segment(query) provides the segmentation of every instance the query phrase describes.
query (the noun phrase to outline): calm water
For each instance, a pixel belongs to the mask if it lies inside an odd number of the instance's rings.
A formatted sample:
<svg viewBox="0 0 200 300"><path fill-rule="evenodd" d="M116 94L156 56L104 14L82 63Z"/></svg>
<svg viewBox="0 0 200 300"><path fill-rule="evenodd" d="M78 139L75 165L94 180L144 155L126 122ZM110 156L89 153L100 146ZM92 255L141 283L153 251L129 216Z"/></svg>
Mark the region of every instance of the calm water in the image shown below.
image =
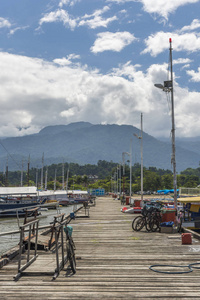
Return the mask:
<svg viewBox="0 0 200 300"><path fill-rule="evenodd" d="M58 210L54 209L51 209L47 211L41 211L41 215L39 217L39 226L46 225L47 225L54 220L54 216L59 213L64 213L67 215L75 209L77 209L80 205L79 206L75 206L61 207L60 206ZM4 236L0 236L0 255L7 251L13 247L14 247L19 243L19 239L20 235L18 234L11 234ZM18 223L17 218L0 218L0 232L9 232L18 230ZM19 220L19 224L22 225L24 220L25 219L21 218Z"/></svg>

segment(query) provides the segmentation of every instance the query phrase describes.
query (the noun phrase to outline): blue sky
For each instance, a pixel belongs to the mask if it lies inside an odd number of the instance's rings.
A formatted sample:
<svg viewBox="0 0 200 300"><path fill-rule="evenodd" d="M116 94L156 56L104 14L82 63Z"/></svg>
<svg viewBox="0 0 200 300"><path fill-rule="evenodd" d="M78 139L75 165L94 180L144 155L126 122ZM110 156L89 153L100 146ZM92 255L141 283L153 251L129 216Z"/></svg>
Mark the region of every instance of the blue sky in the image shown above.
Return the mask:
<svg viewBox="0 0 200 300"><path fill-rule="evenodd" d="M54 0L50 1L46 0L7 0L0 3L0 120L0 137L15 136L36 133L45 126L63 124L80 121L86 121L96 124L126 124L140 127L140 114L143 113L143 123L144 131L156 137L169 137L171 128L170 105L170 97L161 90L155 88L154 83L162 83L169 78L169 38L172 38L173 56L174 86L176 137L186 137L199 136L200 120L199 116L200 106L200 19L199 15L200 7L200 0Z"/></svg>

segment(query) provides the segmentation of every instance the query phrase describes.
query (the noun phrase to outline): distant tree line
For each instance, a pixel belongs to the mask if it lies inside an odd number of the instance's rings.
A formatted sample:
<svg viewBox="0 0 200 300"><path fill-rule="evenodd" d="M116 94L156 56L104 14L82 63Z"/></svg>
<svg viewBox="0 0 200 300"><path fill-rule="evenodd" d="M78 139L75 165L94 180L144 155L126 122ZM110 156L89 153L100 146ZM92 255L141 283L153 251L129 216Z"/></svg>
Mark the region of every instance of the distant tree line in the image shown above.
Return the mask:
<svg viewBox="0 0 200 300"><path fill-rule="evenodd" d="M116 163L103 160L99 160L97 165L85 164L87 165L80 165L76 163L67 163L53 164L49 166L44 166L43 169L31 168L25 171L10 171L0 174L0 186L17 186L37 185L39 189L41 186L41 175L43 172L43 189L45 185L45 177L46 175L48 189L62 189L64 181L65 188L68 183L68 189L104 188L107 192L111 191L113 182L121 179L121 184L124 180L124 187L127 192L130 190L130 168L127 164L123 167ZM148 167L150 168L143 167L143 187L144 191L155 191L159 189L173 189L173 175L171 170L158 169L155 167ZM177 175L177 187L188 187L193 188L200 185L200 168L194 169L188 168ZM137 163L132 166L132 193L140 191L141 187L141 167L139 163Z"/></svg>

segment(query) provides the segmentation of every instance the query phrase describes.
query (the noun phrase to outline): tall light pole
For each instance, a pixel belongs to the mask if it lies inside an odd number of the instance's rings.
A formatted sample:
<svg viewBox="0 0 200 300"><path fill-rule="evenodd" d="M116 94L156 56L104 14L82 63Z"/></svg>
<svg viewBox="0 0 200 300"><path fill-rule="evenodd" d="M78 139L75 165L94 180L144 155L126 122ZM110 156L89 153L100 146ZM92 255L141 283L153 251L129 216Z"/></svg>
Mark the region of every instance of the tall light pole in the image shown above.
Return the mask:
<svg viewBox="0 0 200 300"><path fill-rule="evenodd" d="M172 40L170 37L169 41L170 45L169 52L170 50L170 63L171 75L171 79L172 80L164 81L164 85L160 84L155 84L155 87L160 88L164 91L169 93L170 91L171 93L171 107L172 125L171 133L172 135L172 156L171 161L173 165L173 176L174 194L174 207L177 212L177 185L176 168L175 149L175 125L174 108L174 104L173 85L173 73L172 54Z"/></svg>
<svg viewBox="0 0 200 300"><path fill-rule="evenodd" d="M119 199L121 196L121 162L119 165Z"/></svg>
<svg viewBox="0 0 200 300"><path fill-rule="evenodd" d="M130 166L130 202L131 200L131 195L132 191L131 186L132 185L131 180L132 174L131 170L132 171L131 169L132 165L131 167L132 161L131 157L132 153L131 155L132 149L131 151L132 146L131 148L132 145L130 147L130 153L126 152L123 152L123 178L125 175L125 154L127 154L130 158L129 162ZM132 140L131 139L131 144L132 144ZM123 183L124 185L124 180Z"/></svg>
<svg viewBox="0 0 200 300"><path fill-rule="evenodd" d="M122 200L124 203L124 197L125 199L124 195L125 191L124 192L125 186L125 152L123 152L122 155L123 171L123 195Z"/></svg>
<svg viewBox="0 0 200 300"><path fill-rule="evenodd" d="M117 188L116 190L117 198L118 200L118 180L119 182L118 177L119 176L118 171L119 169L117 165L117 171L116 169L117 175L117 180L116 178L117 182L116 184Z"/></svg>
<svg viewBox="0 0 200 300"><path fill-rule="evenodd" d="M139 137L137 134L134 134L134 136L135 136L139 139L141 140L141 205L143 208L143 116L141 112L141 133Z"/></svg>
<svg viewBox="0 0 200 300"><path fill-rule="evenodd" d="M130 204L132 204L131 198L132 194L132 137L130 140Z"/></svg>

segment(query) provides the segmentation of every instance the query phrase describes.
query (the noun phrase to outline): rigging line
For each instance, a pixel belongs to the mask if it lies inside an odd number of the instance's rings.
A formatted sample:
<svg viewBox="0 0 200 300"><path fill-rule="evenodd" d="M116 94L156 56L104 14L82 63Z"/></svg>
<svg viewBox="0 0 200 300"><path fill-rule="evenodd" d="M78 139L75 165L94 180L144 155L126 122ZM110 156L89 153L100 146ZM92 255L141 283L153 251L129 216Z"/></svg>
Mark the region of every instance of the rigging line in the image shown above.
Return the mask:
<svg viewBox="0 0 200 300"><path fill-rule="evenodd" d="M12 156L3 144L1 140L0 139L0 143L2 147L3 147L10 157L16 164L19 168L20 169L21 169L21 165L20 167L19 165Z"/></svg>

